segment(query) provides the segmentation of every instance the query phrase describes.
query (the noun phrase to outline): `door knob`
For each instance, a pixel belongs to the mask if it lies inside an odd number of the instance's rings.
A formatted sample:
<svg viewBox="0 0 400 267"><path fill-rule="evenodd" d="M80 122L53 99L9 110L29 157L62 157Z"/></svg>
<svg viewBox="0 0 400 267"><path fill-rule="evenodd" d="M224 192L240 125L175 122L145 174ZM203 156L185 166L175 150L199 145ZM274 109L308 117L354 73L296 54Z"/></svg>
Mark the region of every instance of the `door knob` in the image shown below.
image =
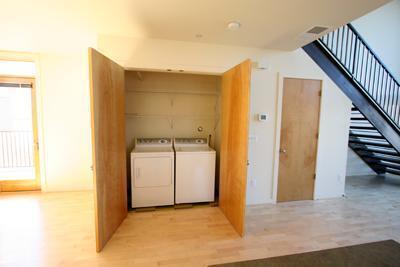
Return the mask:
<svg viewBox="0 0 400 267"><path fill-rule="evenodd" d="M285 149L280 149L279 152L282 153L286 154L287 150Z"/></svg>

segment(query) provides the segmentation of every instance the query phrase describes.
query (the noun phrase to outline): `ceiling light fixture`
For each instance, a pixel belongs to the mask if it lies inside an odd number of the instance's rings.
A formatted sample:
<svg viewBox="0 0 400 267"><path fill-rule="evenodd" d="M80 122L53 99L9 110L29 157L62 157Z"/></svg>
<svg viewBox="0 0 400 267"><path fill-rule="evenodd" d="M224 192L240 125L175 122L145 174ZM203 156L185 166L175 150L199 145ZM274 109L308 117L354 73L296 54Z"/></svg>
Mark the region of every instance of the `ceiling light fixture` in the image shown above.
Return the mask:
<svg viewBox="0 0 400 267"><path fill-rule="evenodd" d="M241 23L237 21L231 21L233 22L229 22L227 26L228 30L232 31L236 31L241 27Z"/></svg>

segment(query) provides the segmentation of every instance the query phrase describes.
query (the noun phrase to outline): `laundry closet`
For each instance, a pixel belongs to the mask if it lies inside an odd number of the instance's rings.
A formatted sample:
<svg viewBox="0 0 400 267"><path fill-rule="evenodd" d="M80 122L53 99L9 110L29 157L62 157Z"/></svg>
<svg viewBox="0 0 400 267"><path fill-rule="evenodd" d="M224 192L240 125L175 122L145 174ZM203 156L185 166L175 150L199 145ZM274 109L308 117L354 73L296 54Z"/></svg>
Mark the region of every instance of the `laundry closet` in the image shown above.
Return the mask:
<svg viewBox="0 0 400 267"><path fill-rule="evenodd" d="M251 62L247 60L220 75L189 74L179 70L152 71L142 70L127 70L95 50L89 48L93 157L93 163L95 206L96 250L100 252L125 218L129 209L133 207L165 205L216 200L220 209L240 235L244 235L244 220L247 165L247 151ZM197 179L189 183L192 192L187 190L188 183L179 186L179 174L189 178L196 163L207 163L199 172L206 170L215 181L207 189L209 193L200 195L202 185L191 186ZM146 145L156 144L171 147L175 140L176 154L166 153L172 160L158 163L151 161L143 161L139 152L144 152ZM165 167L173 172L170 175L172 183L156 182L170 187L161 192L140 190L151 190L155 182L145 178L142 174L144 167L154 171L152 177L159 177L158 171ZM209 152L208 158L194 158L185 161L184 156L188 146L195 146ZM151 193L158 197L165 193L169 195L169 202L151 202ZM140 195L145 196L138 200L133 197ZM171 190L174 190L171 203ZM135 154L138 160L135 164Z"/></svg>
<svg viewBox="0 0 400 267"><path fill-rule="evenodd" d="M181 204L189 204L203 202L214 202L217 193L215 185L218 185L218 168L215 163L219 152L220 126L220 95L221 77L214 75L186 74L181 71L170 71L161 72L147 71L125 71L125 117L128 187L128 202L130 208L140 208Z"/></svg>

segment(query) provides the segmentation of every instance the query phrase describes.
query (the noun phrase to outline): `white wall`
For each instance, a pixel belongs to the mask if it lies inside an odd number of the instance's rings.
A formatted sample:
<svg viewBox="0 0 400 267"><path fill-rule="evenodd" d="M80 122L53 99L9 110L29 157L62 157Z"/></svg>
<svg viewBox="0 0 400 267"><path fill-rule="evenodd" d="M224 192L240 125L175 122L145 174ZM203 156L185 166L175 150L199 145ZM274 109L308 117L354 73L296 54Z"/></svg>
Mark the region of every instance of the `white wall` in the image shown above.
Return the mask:
<svg viewBox="0 0 400 267"><path fill-rule="evenodd" d="M337 88L312 60L301 50L290 52L266 51L266 50L238 47L168 41L151 39L142 40L107 36L101 36L98 42L100 50L127 68L139 69L143 68L156 69L183 69L190 72L221 73L245 59L250 58L268 66L268 70L253 69L251 84L251 106L249 156L250 163L248 177L247 204L254 204L271 202L275 201L276 173L275 159L277 155L275 146L277 130L276 122L278 113L277 106L278 76L299 77L323 80L323 91L321 107L320 138L319 138L316 176L315 198L341 197L344 192L344 180L346 167L348 131L351 104L341 91ZM256 121L255 116L261 112L269 114L270 118L268 122L262 123Z"/></svg>
<svg viewBox="0 0 400 267"><path fill-rule="evenodd" d="M81 10L91 5L78 1L70 1L67 6L58 1L38 2L34 4L17 1L3 1L2 8L4 14L1 18L2 26L0 30L2 38L0 45L0 51L20 51L18 52L0 52L0 59L19 60L34 60L38 69L36 77L39 125L39 150L41 161L42 190L48 191L85 190L93 188L92 174L90 167L92 163L91 150L90 105L88 75L88 46L96 47L97 35L89 26L93 22L92 15ZM106 24L116 26L109 19ZM98 9L96 14L104 14Z"/></svg>
<svg viewBox="0 0 400 267"><path fill-rule="evenodd" d="M87 48L91 43L81 44L82 49L77 48L69 49L65 47L57 51L51 50L44 52L33 53L27 52L23 53L0 51L0 60L18 60L35 62L37 70L35 75L36 81L36 91L39 139L40 169L41 173L42 191L90 190L93 186L92 174L90 167L92 163L91 148L90 107L88 76L88 61ZM21 73L12 73L4 71L3 75L24 75ZM6 49L13 45L2 43L0 47Z"/></svg>
<svg viewBox="0 0 400 267"><path fill-rule="evenodd" d="M348 156L346 172L346 176L352 176L371 175L376 175L376 173L358 156L352 149L348 148Z"/></svg>
<svg viewBox="0 0 400 267"><path fill-rule="evenodd" d="M250 143L249 156L251 164L249 168L247 198L248 205L276 201L277 172L279 155L279 147L274 145L279 144L280 114L281 110L278 104L278 91L282 89L278 84L283 77L293 77L323 80L321 103L320 124L317 159L315 193L314 198L319 199L343 196L344 190L345 175L346 165L348 132L351 103L347 98L305 53L301 50L286 53L270 52L263 56L268 59L270 69L263 71L254 69L252 75L251 94ZM270 119L266 122L258 122L255 118L258 113L267 113Z"/></svg>
<svg viewBox="0 0 400 267"><path fill-rule="evenodd" d="M254 48L211 44L154 39L132 38L114 36L100 35L98 39L98 47L100 51L123 66L134 69L163 70L169 69L176 70L182 70L193 73L202 73L219 74L249 57L263 53L265 50Z"/></svg>
<svg viewBox="0 0 400 267"><path fill-rule="evenodd" d="M400 23L400 0L395 0L379 8L352 22L353 25L383 62L389 69L398 81L400 81L400 29L399 31Z"/></svg>
<svg viewBox="0 0 400 267"><path fill-rule="evenodd" d="M40 114L42 120L43 146L40 148L44 150L44 161L45 167L43 171L44 178L43 189L49 191L85 190L92 189L93 183L92 174L90 167L92 164L90 116L90 95L88 79L88 60L87 49L80 52L68 53L62 53L42 54L40 58L40 67L41 79L40 88L42 105Z"/></svg>

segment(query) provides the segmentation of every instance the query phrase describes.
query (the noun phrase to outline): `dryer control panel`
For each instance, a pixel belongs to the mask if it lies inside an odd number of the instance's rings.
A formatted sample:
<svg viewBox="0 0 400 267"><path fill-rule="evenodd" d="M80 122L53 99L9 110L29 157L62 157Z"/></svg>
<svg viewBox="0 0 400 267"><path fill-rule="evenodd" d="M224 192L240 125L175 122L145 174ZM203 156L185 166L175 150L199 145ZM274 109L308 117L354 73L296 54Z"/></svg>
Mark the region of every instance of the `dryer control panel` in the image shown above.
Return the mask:
<svg viewBox="0 0 400 267"><path fill-rule="evenodd" d="M172 146L172 139L170 138L138 138L136 139L135 140L135 146L138 147L146 147L163 146Z"/></svg>
<svg viewBox="0 0 400 267"><path fill-rule="evenodd" d="M174 145L177 146L208 146L208 139L206 138L175 138L174 141Z"/></svg>

